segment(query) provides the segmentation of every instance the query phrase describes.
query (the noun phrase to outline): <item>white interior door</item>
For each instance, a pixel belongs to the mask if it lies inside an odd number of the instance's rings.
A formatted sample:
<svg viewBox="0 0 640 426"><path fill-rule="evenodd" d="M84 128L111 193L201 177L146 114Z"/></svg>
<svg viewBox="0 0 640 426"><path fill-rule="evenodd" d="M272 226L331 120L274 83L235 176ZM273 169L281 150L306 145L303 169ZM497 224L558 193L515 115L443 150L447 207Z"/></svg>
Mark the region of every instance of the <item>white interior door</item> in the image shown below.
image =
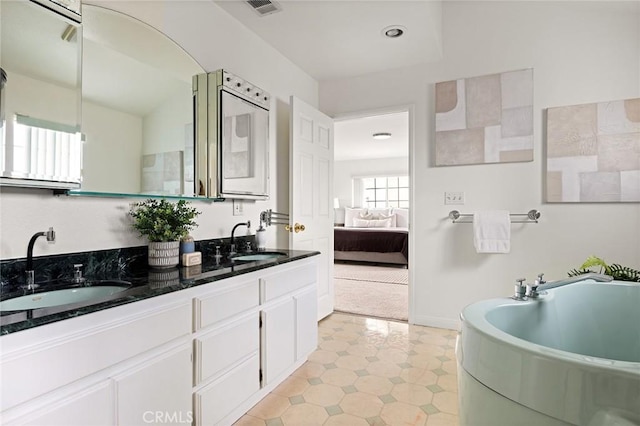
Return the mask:
<svg viewBox="0 0 640 426"><path fill-rule="evenodd" d="M311 106L291 95L290 100L290 212L291 229L290 238L290 249L313 250L321 252L318 267L318 320L333 312L334 302L333 269L333 218L334 214L332 201L333 191L333 169L334 157L333 134L333 120Z"/></svg>

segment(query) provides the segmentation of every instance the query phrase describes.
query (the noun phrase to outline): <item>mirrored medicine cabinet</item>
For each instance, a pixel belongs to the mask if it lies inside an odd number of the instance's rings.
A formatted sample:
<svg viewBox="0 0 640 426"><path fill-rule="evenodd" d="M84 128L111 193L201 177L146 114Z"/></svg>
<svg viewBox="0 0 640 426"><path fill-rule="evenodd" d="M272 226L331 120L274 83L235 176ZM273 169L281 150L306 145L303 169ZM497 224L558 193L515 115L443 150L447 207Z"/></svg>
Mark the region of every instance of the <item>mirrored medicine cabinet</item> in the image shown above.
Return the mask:
<svg viewBox="0 0 640 426"><path fill-rule="evenodd" d="M0 90L0 182L4 185L76 188L80 186L82 170L81 113L81 58L82 28L79 15L51 3L51 9L46 8L38 2L22 0L0 2L0 73L1 77Z"/></svg>
<svg viewBox="0 0 640 426"><path fill-rule="evenodd" d="M50 48L34 49L23 45L5 62L12 49L5 51L5 44L16 44L42 24L34 18L38 14L53 20L61 17L27 0L14 2L29 8L20 20L8 14L5 5L12 2L2 2L2 67L7 73L7 80L2 91L3 136L2 164L12 166L20 150L15 138L16 128L23 124L73 132L76 149L51 150L50 138L43 141L44 153L34 153L34 143L27 144L23 155L27 160L49 164L51 157L61 160L74 174L72 182L62 182L58 174L54 174L48 183L41 174L20 179L14 167L10 174L3 168L3 185L58 188L68 195L82 196L149 197L185 198L217 201L228 198L268 199L268 116L239 109L238 130L244 119L246 134L236 134L235 144L225 151L222 144L225 122L220 120L217 128L200 131L204 141L196 144L198 124L210 122L210 114L218 114L219 97L209 99L208 103L199 105L194 95L196 76L206 74L202 67L175 42L153 27L125 14L99 6L84 4L82 8L82 26L64 17L56 30L41 36L46 40L34 41ZM50 47L60 39L77 60L56 72L67 79L58 83L56 90L28 84L35 92L30 94L42 110L23 110L14 106L13 81L19 81L18 65L24 60L39 70L52 69L61 56ZM73 48L61 37L68 25L75 27ZM16 30L12 43L5 36L12 25L21 27L21 33ZM231 191L224 192L218 183L226 180ZM57 80L52 77L41 77L47 83ZM246 188L246 182L252 182L253 187ZM67 100L75 95L75 103ZM25 71L29 78L36 78Z"/></svg>

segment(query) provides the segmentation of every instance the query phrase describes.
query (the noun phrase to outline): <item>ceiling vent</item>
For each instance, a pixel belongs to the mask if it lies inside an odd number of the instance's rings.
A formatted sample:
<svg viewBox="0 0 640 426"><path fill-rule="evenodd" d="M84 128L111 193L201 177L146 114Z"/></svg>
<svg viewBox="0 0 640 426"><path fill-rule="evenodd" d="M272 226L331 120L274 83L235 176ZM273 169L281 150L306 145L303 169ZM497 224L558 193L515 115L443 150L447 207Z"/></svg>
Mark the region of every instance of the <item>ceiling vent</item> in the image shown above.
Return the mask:
<svg viewBox="0 0 640 426"><path fill-rule="evenodd" d="M247 2L256 13L260 16L264 16L281 11L282 7L277 3L273 1L267 0L248 0Z"/></svg>

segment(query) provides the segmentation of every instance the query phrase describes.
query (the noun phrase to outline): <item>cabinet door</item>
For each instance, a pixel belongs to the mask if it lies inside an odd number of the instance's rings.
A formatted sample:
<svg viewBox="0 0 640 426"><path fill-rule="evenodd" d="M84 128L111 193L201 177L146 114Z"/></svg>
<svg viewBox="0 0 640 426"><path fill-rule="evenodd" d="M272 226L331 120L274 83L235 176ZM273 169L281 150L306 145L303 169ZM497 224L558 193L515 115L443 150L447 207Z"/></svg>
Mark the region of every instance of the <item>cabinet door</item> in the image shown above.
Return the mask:
<svg viewBox="0 0 640 426"><path fill-rule="evenodd" d="M191 408L192 372L191 347L184 347L163 354L115 378L118 425L135 425L160 423L164 425L174 424L178 425L191 424L193 415Z"/></svg>
<svg viewBox="0 0 640 426"><path fill-rule="evenodd" d="M39 426L43 425L52 426L109 426L114 424L113 401L111 382L108 380L64 398L48 407L33 412L18 419L7 421L6 425Z"/></svg>
<svg viewBox="0 0 640 426"><path fill-rule="evenodd" d="M262 321L261 337L262 357L263 385L269 384L295 362L295 304L293 298L289 298L261 311Z"/></svg>
<svg viewBox="0 0 640 426"><path fill-rule="evenodd" d="M296 361L307 357L317 348L318 342L317 307L317 295L315 286L314 288L294 296L296 316Z"/></svg>

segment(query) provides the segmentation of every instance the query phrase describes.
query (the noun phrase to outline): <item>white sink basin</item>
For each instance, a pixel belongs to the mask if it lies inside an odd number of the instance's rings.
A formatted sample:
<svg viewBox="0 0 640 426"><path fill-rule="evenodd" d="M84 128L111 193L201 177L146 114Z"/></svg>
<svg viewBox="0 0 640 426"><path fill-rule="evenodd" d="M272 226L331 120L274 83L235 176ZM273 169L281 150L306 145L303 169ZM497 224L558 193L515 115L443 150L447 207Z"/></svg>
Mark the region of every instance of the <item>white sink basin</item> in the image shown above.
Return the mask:
<svg viewBox="0 0 640 426"><path fill-rule="evenodd" d="M276 252L264 252L260 253L241 255L231 258L235 261L254 261L267 260L286 256L286 253Z"/></svg>
<svg viewBox="0 0 640 426"><path fill-rule="evenodd" d="M117 286L98 286L94 287L86 287L56 290L22 296L0 302L0 311L9 311L33 309L63 305L86 301L112 295L127 289L129 287Z"/></svg>

